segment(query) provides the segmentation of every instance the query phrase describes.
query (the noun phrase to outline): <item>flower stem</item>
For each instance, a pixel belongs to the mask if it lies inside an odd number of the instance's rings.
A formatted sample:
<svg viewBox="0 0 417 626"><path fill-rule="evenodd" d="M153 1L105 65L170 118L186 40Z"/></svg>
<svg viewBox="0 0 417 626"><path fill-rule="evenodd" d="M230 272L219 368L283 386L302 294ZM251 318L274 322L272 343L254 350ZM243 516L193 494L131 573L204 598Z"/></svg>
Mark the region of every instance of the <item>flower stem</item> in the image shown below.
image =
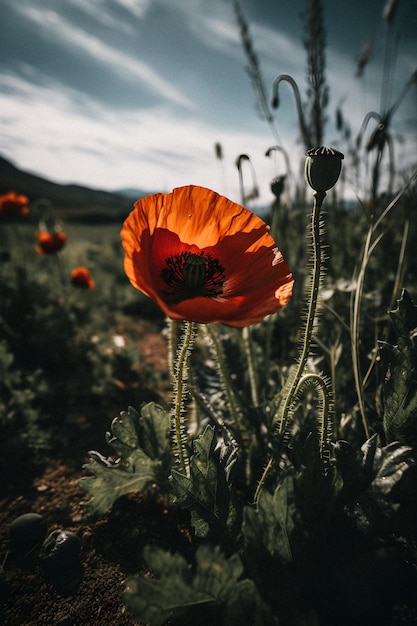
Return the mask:
<svg viewBox="0 0 417 626"><path fill-rule="evenodd" d="M212 325L204 325L203 327L215 351L216 357L216 363L220 377L225 389L229 406L230 413L234 422L237 436L241 434L241 421L242 413L240 405L232 385L224 353L224 351L216 331Z"/></svg>
<svg viewBox="0 0 417 626"><path fill-rule="evenodd" d="M178 348L180 325L180 321L167 318L169 334L168 335L168 365L171 377L173 379L175 372L175 356L177 352Z"/></svg>
<svg viewBox="0 0 417 626"><path fill-rule="evenodd" d="M320 229L320 212L323 200L327 194L323 191L319 192L315 190L311 225L312 245L312 279L308 303L307 314L307 319L305 328L303 341L296 371L291 380L290 385L283 407L279 407L275 419L278 424L278 431L281 435L285 430L287 423L290 409L294 399L294 395L304 371L307 361L309 355L316 314L321 275L322 259Z"/></svg>
<svg viewBox="0 0 417 626"><path fill-rule="evenodd" d="M313 191L314 200L311 224L312 248L312 265L311 284L308 303L307 313L307 317L302 346L295 373L291 377L289 381L289 387L286 392L284 404L280 403L274 418L275 430L276 434L282 435L285 431L289 417L290 411L295 399L302 380L307 361L309 355L316 314L321 277L322 259L320 227L320 213L322 204L326 195L326 191ZM273 460L271 456L265 468L255 493L254 502L258 500L260 492L273 463Z"/></svg>
<svg viewBox="0 0 417 626"><path fill-rule="evenodd" d="M298 389L305 388L312 386L320 393L321 397L320 408L319 431L320 436L319 441L321 454L323 452L326 445L329 441L332 429L330 392L329 391L328 384L319 374L309 373L302 377L299 384Z"/></svg>
<svg viewBox="0 0 417 626"><path fill-rule="evenodd" d="M258 385L256 369L255 370L254 361L252 339L252 335L250 327L244 327L242 332L243 344L247 359L249 380L250 384L252 402L255 407L259 405Z"/></svg>
<svg viewBox="0 0 417 626"><path fill-rule="evenodd" d="M188 370L188 358L190 354L196 331L195 323L186 321L183 333L174 364L174 391L173 406L171 416L172 430L174 441L174 453L182 473L189 477L189 459L186 444L186 434L184 420L184 407L188 392L187 386Z"/></svg>

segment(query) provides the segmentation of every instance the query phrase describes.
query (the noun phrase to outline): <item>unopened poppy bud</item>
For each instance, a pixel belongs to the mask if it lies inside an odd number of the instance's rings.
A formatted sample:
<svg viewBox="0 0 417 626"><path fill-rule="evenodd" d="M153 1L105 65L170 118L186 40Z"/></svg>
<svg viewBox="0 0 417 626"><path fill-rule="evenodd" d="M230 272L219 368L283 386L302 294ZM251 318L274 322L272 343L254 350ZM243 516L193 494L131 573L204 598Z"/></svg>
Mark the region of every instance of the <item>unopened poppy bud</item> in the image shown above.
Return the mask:
<svg viewBox="0 0 417 626"><path fill-rule="evenodd" d="M91 289L95 287L95 283L91 276L90 272L85 266L80 266L73 269L71 273L71 278L72 284L78 287L86 289Z"/></svg>
<svg viewBox="0 0 417 626"><path fill-rule="evenodd" d="M286 176L285 175L281 175L276 177L271 181L270 186L272 192L275 196L275 197L279 199L283 193L285 180Z"/></svg>
<svg viewBox="0 0 417 626"><path fill-rule="evenodd" d="M309 149L306 153L305 170L305 177L309 185L316 191L321 191L325 192L335 185L339 177L341 170L341 162L344 158L343 154L333 148L321 147Z"/></svg>

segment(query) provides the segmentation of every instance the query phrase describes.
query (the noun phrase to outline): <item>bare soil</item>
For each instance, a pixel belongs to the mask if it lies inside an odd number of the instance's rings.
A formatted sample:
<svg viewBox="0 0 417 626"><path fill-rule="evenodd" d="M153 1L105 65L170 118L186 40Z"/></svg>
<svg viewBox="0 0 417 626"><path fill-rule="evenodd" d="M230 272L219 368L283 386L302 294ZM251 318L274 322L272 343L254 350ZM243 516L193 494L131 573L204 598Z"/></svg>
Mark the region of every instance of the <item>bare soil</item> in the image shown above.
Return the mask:
<svg viewBox="0 0 417 626"><path fill-rule="evenodd" d="M112 414L110 407L90 406L86 405L67 417L63 430L67 438L61 448L47 459L41 471L35 475L29 465L22 464L19 479L19 488L0 501L0 563L4 569L4 578L0 585L0 622L7 626L113 626L132 626L137 623L126 609L123 600L124 582L128 576L143 569L142 552L144 545L155 542L165 546L185 550L191 544L187 517L183 513L168 507L162 499L135 494L120 498L106 516L97 520L88 519L83 502L88 496L79 486L79 478L85 474L83 466L88 460L88 449L96 449L105 453L104 435L117 411ZM29 554L19 557L9 550L9 527L17 516L30 512L38 513L45 519L49 533L57 528L77 533L81 543L82 578L77 587L69 592L57 590L53 582L45 579L40 558L40 545ZM158 331L147 327L138 339L145 361L155 368L167 371L166 342ZM153 400L159 395L163 399L169 396L167 377L161 377L161 388L148 400ZM126 409L128 405L119 406L119 410Z"/></svg>

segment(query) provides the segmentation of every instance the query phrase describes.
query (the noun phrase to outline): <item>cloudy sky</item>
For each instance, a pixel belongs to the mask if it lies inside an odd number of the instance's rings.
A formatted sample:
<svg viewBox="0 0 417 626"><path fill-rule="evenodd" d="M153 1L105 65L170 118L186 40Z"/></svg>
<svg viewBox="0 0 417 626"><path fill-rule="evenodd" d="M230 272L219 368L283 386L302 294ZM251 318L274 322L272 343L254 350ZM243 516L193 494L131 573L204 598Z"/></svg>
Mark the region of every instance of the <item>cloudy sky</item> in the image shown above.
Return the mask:
<svg viewBox="0 0 417 626"><path fill-rule="evenodd" d="M274 114L275 136L261 114L245 67L246 62L231 0L0 0L0 154L19 166L57 182L72 182L109 190L131 187L154 191L170 191L173 187L189 184L205 185L239 201L239 182L235 159L242 153L250 156L261 192L261 204L273 199L268 185L271 177L285 172L285 163L279 150L269 159L264 153L278 141L289 153L292 167L297 172L304 151L300 141L294 101L288 85L280 84L281 107ZM381 102L381 88L388 29L382 17L387 0L324 0L327 41L327 76L330 93L325 143L346 150L334 126L334 112L340 104L355 137L367 111L388 107L417 67L417 21L416 0L399 0L392 31L390 87ZM274 77L285 72L297 81L303 98L306 88L302 14L307 0L240 0L240 5L247 21L269 99ZM414 86L395 115L393 129L408 151L416 153L417 90ZM372 40L372 57L361 78L354 77L363 45ZM245 186L250 187L251 169L243 162ZM222 145L223 160L216 159L214 144Z"/></svg>

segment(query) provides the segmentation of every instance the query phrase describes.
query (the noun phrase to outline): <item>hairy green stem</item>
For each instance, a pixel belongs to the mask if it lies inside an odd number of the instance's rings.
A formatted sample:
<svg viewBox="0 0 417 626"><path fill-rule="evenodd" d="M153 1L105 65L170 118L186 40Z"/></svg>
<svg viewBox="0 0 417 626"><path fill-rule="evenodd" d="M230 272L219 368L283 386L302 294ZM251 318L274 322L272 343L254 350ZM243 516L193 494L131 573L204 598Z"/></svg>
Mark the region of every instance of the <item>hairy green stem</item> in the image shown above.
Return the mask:
<svg viewBox="0 0 417 626"><path fill-rule="evenodd" d="M329 439L329 434L331 430L331 421L330 417L331 413L330 408L330 395L328 386L323 377L318 374L312 373L307 373L300 381L298 389L312 385L318 390L320 391L322 399L321 408L321 416L319 419L319 425L320 437L319 441L320 445L320 449L322 452Z"/></svg>
<svg viewBox="0 0 417 626"><path fill-rule="evenodd" d="M321 192L315 191L311 225L312 247L312 279L311 286L307 308L307 317L301 349L296 371L291 379L290 386L287 393L283 407L280 407L275 417L275 423L278 419L279 428L278 433L282 434L285 430L287 424L289 413L297 387L304 372L307 361L309 355L316 314L321 276L322 257L321 248L320 225L320 212L323 201L326 195L325 191Z"/></svg>
<svg viewBox="0 0 417 626"><path fill-rule="evenodd" d="M319 444L321 457L325 458L326 448L332 428L331 413L331 406L330 395L327 383L319 374L307 373L299 379L297 386L294 391L293 400L309 387L312 386L316 391L320 392L321 399L320 406L320 416L318 417L319 433ZM254 502L257 502L267 476L272 466L273 462L271 458L265 468L254 495Z"/></svg>
<svg viewBox="0 0 417 626"><path fill-rule="evenodd" d="M321 278L322 258L320 228L320 212L323 201L326 196L325 191L313 191L314 201L311 222L312 250L312 279L307 308L307 317L303 340L295 374L291 377L283 405L280 404L274 418L274 424L277 424L276 434L283 434L286 428L291 408L292 407L302 380L310 350L318 300L318 296ZM254 501L257 502L260 493L264 483L273 463L273 459L270 458L265 468L255 493Z"/></svg>
<svg viewBox="0 0 417 626"><path fill-rule="evenodd" d="M217 357L216 362L217 367L226 392L230 412L235 425L236 433L241 433L241 424L239 424L239 419L242 414L241 408L232 385L223 349L216 330L210 325L204 325L203 327L215 351Z"/></svg>
<svg viewBox="0 0 417 626"><path fill-rule="evenodd" d="M257 374L254 362L253 350L252 337L251 329L248 327L244 327L242 332L243 344L247 359L249 380L250 384L252 402L255 407L259 405L258 385Z"/></svg>
<svg viewBox="0 0 417 626"><path fill-rule="evenodd" d="M172 427L172 431L174 439L174 455L176 456L181 472L189 477L189 459L186 447L186 434L183 415L184 411L184 404L186 400L188 392L187 388L188 366L188 359L195 335L196 329L194 323L186 321L185 328L174 364L174 392L173 405L171 417Z"/></svg>

